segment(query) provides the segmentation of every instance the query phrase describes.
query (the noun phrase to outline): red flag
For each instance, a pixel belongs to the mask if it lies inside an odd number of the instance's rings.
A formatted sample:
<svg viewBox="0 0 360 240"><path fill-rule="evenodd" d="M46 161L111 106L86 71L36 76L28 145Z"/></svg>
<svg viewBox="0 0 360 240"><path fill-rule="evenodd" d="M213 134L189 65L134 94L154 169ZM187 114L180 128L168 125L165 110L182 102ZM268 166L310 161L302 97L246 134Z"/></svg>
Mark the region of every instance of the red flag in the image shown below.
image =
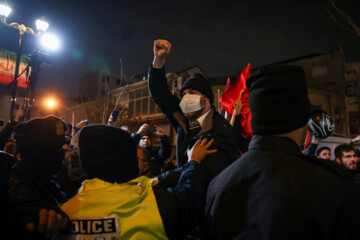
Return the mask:
<svg viewBox="0 0 360 240"><path fill-rule="evenodd" d="M242 93L241 100L242 107L241 110L241 134L246 137L248 138L252 138L253 134L252 135L251 122L251 114L250 109L248 103L248 98L249 92L247 88L245 86L246 90Z"/></svg>
<svg viewBox="0 0 360 240"><path fill-rule="evenodd" d="M229 91L227 90L231 87L230 78L227 79L227 84L226 84L224 92ZM222 115L226 113L225 112L223 105L221 105L220 112Z"/></svg>
<svg viewBox="0 0 360 240"><path fill-rule="evenodd" d="M241 134L249 139L253 136L250 123L251 119L251 114L250 109L248 103L248 95L249 93L246 87L245 83L247 79L250 75L250 71L251 63L248 63L247 67L243 70L239 76L237 81L232 87L227 90L225 90L224 94L220 97L219 102L221 102L223 108L231 115L234 111L233 106L235 102L239 97L241 93L241 97L240 99L242 107L240 112L241 118Z"/></svg>
<svg viewBox="0 0 360 240"><path fill-rule="evenodd" d="M230 114L232 114L234 110L233 106L235 101L237 100L240 94L246 90L246 88L245 84L246 80L250 75L250 69L251 63L248 63L247 67L243 70L239 76L237 81L236 82L233 86L223 93L219 100L219 101L222 105L223 108Z"/></svg>
<svg viewBox="0 0 360 240"><path fill-rule="evenodd" d="M308 129L304 144L304 148L303 151L305 151L307 146L310 144L311 140L311 135L309 130Z"/></svg>

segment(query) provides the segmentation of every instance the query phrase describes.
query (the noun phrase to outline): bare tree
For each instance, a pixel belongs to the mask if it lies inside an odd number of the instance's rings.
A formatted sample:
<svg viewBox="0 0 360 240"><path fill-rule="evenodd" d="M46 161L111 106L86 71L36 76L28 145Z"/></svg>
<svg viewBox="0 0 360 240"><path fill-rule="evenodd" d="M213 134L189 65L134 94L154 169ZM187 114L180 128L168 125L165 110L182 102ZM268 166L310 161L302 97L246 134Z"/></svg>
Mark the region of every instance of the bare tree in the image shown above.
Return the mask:
<svg viewBox="0 0 360 240"><path fill-rule="evenodd" d="M360 29L359 27L351 17L337 6L335 0L328 0L329 4L330 3L330 8L329 7L327 7L323 5L322 6L327 12L332 20L342 28L355 33L360 37ZM333 11L338 15L341 17L343 21L339 21L337 17L333 13ZM332 11L329 9L332 8L330 9L334 10ZM344 22L345 24L341 23Z"/></svg>

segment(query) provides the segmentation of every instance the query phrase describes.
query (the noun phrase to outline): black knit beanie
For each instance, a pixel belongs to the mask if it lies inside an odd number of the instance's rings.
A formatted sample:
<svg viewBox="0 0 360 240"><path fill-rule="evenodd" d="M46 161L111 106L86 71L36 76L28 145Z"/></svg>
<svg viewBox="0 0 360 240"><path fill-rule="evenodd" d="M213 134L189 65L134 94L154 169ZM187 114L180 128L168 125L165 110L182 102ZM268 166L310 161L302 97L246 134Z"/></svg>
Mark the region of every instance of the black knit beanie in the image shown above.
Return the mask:
<svg viewBox="0 0 360 240"><path fill-rule="evenodd" d="M21 154L21 159L17 164L17 168L23 177L29 176L44 177L50 177L59 171L63 157L64 159L64 150L62 147L65 143L65 131L66 127L63 121L57 117L51 115L43 118L35 118L28 121L25 121L18 124L14 128L17 151Z"/></svg>
<svg viewBox="0 0 360 240"><path fill-rule="evenodd" d="M248 99L252 117L251 124L253 134L260 135L264 135L281 134L293 131L302 127L307 123L310 117L310 102L308 96L304 70L300 66L280 65L263 66L257 71L246 81L246 85L249 90L249 97Z"/></svg>
<svg viewBox="0 0 360 240"><path fill-rule="evenodd" d="M140 139L141 139L146 136L148 136L150 139L151 142L152 138L151 140L152 133L148 132L144 132L140 134Z"/></svg>
<svg viewBox="0 0 360 240"><path fill-rule="evenodd" d="M211 86L210 82L202 75L198 73L194 73L196 74L191 75L189 79L184 82L181 88L180 92L180 96L184 96L183 95L184 90L189 89L197 90L205 96L209 98L211 104L213 103L214 97Z"/></svg>
<svg viewBox="0 0 360 240"><path fill-rule="evenodd" d="M61 148L65 143L65 133L66 125L62 120L57 117L50 115L50 116L38 118L34 118L28 121L21 122L15 126L14 130L16 143L19 153L32 153L41 152L45 150L57 150Z"/></svg>
<svg viewBox="0 0 360 240"><path fill-rule="evenodd" d="M118 127L99 124L94 125L89 125L82 128L80 132L78 144L79 148L79 157L82 165L85 171L89 176L91 178L99 178L106 181L120 183L130 181L138 176L137 146L127 131L125 131Z"/></svg>

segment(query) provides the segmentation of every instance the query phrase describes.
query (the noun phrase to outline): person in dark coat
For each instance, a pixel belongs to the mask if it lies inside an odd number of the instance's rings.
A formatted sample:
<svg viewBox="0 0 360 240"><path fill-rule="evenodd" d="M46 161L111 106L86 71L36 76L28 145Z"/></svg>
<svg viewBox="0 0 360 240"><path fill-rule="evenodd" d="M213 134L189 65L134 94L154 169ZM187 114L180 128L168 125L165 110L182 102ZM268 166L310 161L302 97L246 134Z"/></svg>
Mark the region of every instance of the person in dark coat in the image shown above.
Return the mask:
<svg viewBox="0 0 360 240"><path fill-rule="evenodd" d="M54 116L48 116L43 118L37 118L17 124L14 128L17 152L20 153L20 160L16 161L16 166L11 169L8 180L8 200L4 215L2 215L2 226L12 239L22 239L26 238L43 239L56 235L58 230L62 229L65 225L67 221L66 213L65 215L57 205L65 200L65 196L57 183L51 177L58 172L65 153L62 147L65 142L65 125L62 120Z"/></svg>
<svg viewBox="0 0 360 240"><path fill-rule="evenodd" d="M236 159L236 137L231 126L215 109L212 104L214 98L211 86L207 79L202 75L197 73L190 76L188 80L184 82L180 90L181 100L177 97L171 94L168 87L165 72L165 59L170 52L171 44L165 40L156 40L154 43L154 59L153 64L149 71L149 88L151 96L154 101L168 119L177 132L177 136L176 155L178 168L173 171L169 171L158 176L158 181L170 186L174 186L177 182L182 168L188 161L186 153L198 139L207 138L215 140L212 148L219 149L217 153L209 155L201 163L205 170L209 181Z"/></svg>
<svg viewBox="0 0 360 240"><path fill-rule="evenodd" d="M137 143L139 147L146 149L150 153L150 157L160 158L160 159L164 161L170 157L172 152L172 148L170 140L168 136L164 134L164 132L162 128L155 126L154 127L155 132L149 132L148 129L150 126L147 122L140 127L138 131L131 134L131 136L135 142L136 143ZM156 150L153 146L152 141L152 135L153 135L157 136L160 144L160 149Z"/></svg>
<svg viewBox="0 0 360 240"><path fill-rule="evenodd" d="M161 172L166 160L171 156L172 150L170 139L167 135L164 134L164 130L157 126L150 126L147 122L140 127L138 131L131 134L131 136L135 142L141 148L147 151L150 155L148 161L150 164L150 168L149 170L152 175L155 176L159 175ZM160 144L160 149L154 148L152 142L152 137L153 135L157 136Z"/></svg>
<svg viewBox="0 0 360 240"><path fill-rule="evenodd" d="M360 219L359 209L360 195L360 190L348 170L340 167L334 162L321 159L305 157L301 150L307 133L307 124L310 114L310 102L308 97L304 71L299 67L295 66L274 65L262 67L247 80L246 85L249 90L249 104L252 115L251 124L254 135L247 152L239 159L219 174L210 184L208 188L205 210L206 220L209 238L218 239L360 239L360 233L358 226Z"/></svg>

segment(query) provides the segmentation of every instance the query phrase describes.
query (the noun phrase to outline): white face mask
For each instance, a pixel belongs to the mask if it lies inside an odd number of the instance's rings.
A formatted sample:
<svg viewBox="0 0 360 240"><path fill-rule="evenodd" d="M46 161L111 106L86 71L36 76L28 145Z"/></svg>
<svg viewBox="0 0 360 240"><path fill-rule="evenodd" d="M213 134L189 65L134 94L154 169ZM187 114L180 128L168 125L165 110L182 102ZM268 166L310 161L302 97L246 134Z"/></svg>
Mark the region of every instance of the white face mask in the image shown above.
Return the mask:
<svg viewBox="0 0 360 240"><path fill-rule="evenodd" d="M201 110L202 106L201 108L200 100L201 96L200 95L190 94L185 94L182 99L179 105L183 113L188 113L195 112Z"/></svg>

